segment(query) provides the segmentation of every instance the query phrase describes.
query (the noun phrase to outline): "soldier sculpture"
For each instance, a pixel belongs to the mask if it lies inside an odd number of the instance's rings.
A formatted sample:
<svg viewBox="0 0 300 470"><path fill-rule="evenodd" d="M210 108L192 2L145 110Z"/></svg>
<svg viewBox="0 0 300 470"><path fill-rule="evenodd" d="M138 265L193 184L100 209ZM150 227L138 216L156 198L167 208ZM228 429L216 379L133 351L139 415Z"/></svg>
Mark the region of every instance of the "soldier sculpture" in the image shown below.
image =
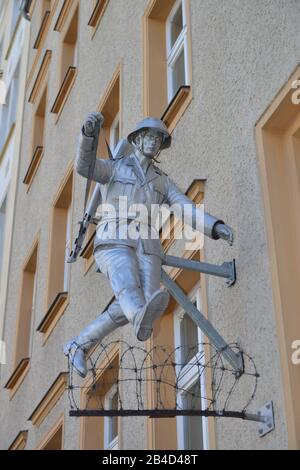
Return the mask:
<svg viewBox="0 0 300 470"><path fill-rule="evenodd" d="M144 220L135 224L135 237L128 232L124 237L124 227L128 228L131 221L130 211L124 213L119 208L119 198L127 198L127 206L134 204L144 204L150 213L152 204L160 205L165 204L171 206L175 204L181 206L188 205L192 207L190 220L184 220L191 226L195 225L198 208L176 185L153 161L161 150L170 147L171 137L165 125L161 120L149 117L140 122L127 137L127 152L121 153L114 159L95 159L91 179L98 181L99 203L109 205L114 209L113 213L103 212L102 217L97 226L94 247L94 256L99 270L109 278L115 297L114 302L101 314L65 345L64 352L79 375L84 378L87 373L86 357L89 350L106 336L120 326L130 323L138 340L145 341L150 337L154 320L163 313L168 304L169 296L167 291L160 288L161 280L161 270L163 254L160 239L151 235L151 227L149 227L150 236L144 237L139 236L142 227L150 223ZM92 161L95 157L95 140L104 120L100 113L91 113L86 119L80 133L76 157L76 170L82 177L89 178ZM231 244L233 240L232 230L221 220L205 212L203 230L205 235L213 239L222 238Z"/></svg>

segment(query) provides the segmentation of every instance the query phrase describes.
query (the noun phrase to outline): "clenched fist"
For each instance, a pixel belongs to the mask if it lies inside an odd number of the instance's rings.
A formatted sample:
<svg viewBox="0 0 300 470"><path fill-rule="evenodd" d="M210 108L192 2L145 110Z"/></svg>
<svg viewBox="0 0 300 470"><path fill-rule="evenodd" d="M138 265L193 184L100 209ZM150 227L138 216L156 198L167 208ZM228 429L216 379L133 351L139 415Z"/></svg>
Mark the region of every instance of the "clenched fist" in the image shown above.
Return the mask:
<svg viewBox="0 0 300 470"><path fill-rule="evenodd" d="M94 135L95 127L96 123L99 122L101 128L104 122L104 118L102 114L98 112L93 112L88 115L83 124L83 131L86 136L91 137Z"/></svg>

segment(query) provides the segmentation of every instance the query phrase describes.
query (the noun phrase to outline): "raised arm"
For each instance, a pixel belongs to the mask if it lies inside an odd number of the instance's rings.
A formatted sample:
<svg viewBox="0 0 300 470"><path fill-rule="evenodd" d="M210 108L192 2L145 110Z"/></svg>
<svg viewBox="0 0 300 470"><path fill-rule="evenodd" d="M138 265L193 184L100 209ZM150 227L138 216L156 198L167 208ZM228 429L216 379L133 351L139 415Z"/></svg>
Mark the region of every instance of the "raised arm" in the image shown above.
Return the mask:
<svg viewBox="0 0 300 470"><path fill-rule="evenodd" d="M174 212L176 216L176 205L181 208L180 217L185 205L191 206L191 211L185 211L185 223L186 223L196 230L201 230L207 236L213 239L217 239L221 238L227 241L231 246L233 242L233 233L231 228L225 224L221 219L217 218L206 212L204 212L204 221L199 208L197 208L196 204L192 201L184 194L180 190L174 182L169 178L167 178L167 203L175 208ZM204 227L198 227L196 222L203 219Z"/></svg>
<svg viewBox="0 0 300 470"><path fill-rule="evenodd" d="M97 132L96 122L100 121L100 127L103 125L104 119L100 113L90 113L84 121L78 140L75 164L77 172L83 177L88 178L90 165L96 154L97 135L94 134ZM113 164L112 160L100 159L96 158L94 172L93 171L92 179L100 183L104 184L108 182L112 174L112 168Z"/></svg>

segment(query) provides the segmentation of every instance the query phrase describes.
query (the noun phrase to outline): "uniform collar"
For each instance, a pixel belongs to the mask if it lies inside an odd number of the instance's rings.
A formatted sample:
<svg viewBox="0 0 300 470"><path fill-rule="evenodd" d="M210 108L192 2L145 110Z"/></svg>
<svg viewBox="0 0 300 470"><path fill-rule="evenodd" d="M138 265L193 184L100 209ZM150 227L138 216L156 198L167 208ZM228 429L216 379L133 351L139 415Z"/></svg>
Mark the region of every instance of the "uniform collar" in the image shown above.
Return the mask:
<svg viewBox="0 0 300 470"><path fill-rule="evenodd" d="M152 160L150 160L146 168L146 172L144 172L141 166L138 161L138 156L137 158L135 154L132 154L127 157L126 161L126 165L131 166L134 172L138 178L139 178L143 185L151 181L161 175L161 173L160 169L153 165Z"/></svg>

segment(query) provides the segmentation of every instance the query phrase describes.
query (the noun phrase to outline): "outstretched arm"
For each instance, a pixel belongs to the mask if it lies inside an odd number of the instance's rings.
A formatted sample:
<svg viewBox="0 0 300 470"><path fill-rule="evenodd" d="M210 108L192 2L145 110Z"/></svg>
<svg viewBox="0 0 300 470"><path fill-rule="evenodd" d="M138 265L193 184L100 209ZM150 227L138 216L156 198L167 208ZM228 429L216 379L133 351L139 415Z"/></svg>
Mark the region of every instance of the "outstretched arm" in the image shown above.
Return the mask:
<svg viewBox="0 0 300 470"><path fill-rule="evenodd" d="M79 137L77 146L75 163L77 172L82 176L88 178L90 165L95 156L96 149L95 147L97 140L95 133L97 132L96 127L97 120L100 122L100 127L103 125L104 119L100 113L90 113L84 121ZM92 179L100 183L104 184L108 182L112 174L112 166L113 162L111 160L101 159L96 159Z"/></svg>
<svg viewBox="0 0 300 470"><path fill-rule="evenodd" d="M202 214L200 214L200 210L193 201L192 201L184 194L180 190L174 182L168 177L167 202L170 206L174 205L175 209L174 211L176 216L176 204L183 210L185 205L191 206L191 211L185 211L185 222L194 229L203 231L203 234L213 239L217 239L221 238L227 241L231 246L233 243L233 232L231 228L224 223L221 219L217 218L206 212L204 212L204 227L198 227L196 222L203 219Z"/></svg>

